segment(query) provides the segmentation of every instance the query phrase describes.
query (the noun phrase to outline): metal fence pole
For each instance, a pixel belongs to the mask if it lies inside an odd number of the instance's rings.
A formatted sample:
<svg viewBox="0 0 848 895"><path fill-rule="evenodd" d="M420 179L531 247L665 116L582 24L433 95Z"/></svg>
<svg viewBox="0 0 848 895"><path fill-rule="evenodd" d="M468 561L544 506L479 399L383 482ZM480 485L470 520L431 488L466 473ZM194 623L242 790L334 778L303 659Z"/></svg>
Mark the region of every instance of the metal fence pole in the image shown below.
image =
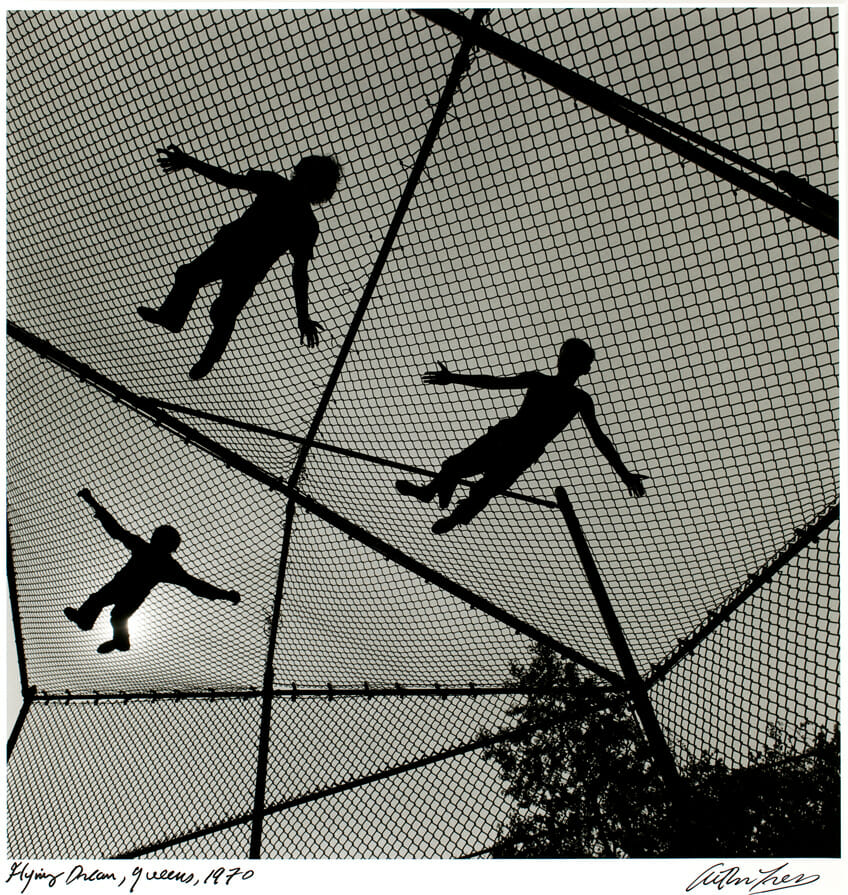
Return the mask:
<svg viewBox="0 0 848 895"><path fill-rule="evenodd" d="M30 689L27 672L23 641L18 594L11 537L8 510L7 506L7 577L11 608L11 613L22 692L25 694Z"/></svg>
<svg viewBox="0 0 848 895"><path fill-rule="evenodd" d="M556 499L573 540L593 594L620 664L627 689L649 745L653 753L656 767L668 790L676 813L682 815L684 787L673 756L658 721L645 684L639 673L623 632L575 513L564 489L559 486L555 491ZM675 852L686 851L681 840L675 843ZM682 830L678 826L675 838L682 837Z"/></svg>
<svg viewBox="0 0 848 895"><path fill-rule="evenodd" d="M335 387L397 234L461 79L467 69L473 42L467 35L462 40L446 83L375 263L340 350L288 480L289 489L296 487ZM252 831L249 857L255 859L260 857L265 785L270 735L270 725L273 696L273 665L282 597L282 592L295 509L294 501L289 497L283 536L283 545L272 617L263 693L262 715ZM470 23L476 29L489 10L477 9Z"/></svg>

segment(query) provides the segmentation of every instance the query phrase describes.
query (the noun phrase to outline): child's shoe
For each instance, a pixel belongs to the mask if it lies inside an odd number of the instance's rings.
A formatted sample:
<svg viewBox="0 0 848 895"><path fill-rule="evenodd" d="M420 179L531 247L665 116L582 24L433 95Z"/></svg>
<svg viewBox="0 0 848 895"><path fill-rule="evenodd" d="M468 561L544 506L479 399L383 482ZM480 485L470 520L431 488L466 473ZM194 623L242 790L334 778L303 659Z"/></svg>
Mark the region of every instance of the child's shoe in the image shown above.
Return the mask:
<svg viewBox="0 0 848 895"><path fill-rule="evenodd" d="M64 609L65 616L72 622L77 625L80 629L85 631L90 630L93 626L93 622L87 623L81 621L79 610L72 607L68 607Z"/></svg>
<svg viewBox="0 0 848 895"><path fill-rule="evenodd" d="M130 645L128 641L120 641L113 639L99 645L97 649L98 652L103 654L111 652L115 650L122 651L127 651L130 649Z"/></svg>
<svg viewBox="0 0 848 895"><path fill-rule="evenodd" d="M431 531L435 534L441 534L451 530L460 522L452 518L452 516L448 516L437 520L432 526Z"/></svg>
<svg viewBox="0 0 848 895"><path fill-rule="evenodd" d="M142 306L138 306L137 310L139 314L145 321L162 327L174 333L179 332L180 327L168 322L161 314L160 310Z"/></svg>
<svg viewBox="0 0 848 895"><path fill-rule="evenodd" d="M429 502L434 495L431 486L425 485L417 485L406 480L396 480L395 485L397 491L402 495L414 497L423 502Z"/></svg>

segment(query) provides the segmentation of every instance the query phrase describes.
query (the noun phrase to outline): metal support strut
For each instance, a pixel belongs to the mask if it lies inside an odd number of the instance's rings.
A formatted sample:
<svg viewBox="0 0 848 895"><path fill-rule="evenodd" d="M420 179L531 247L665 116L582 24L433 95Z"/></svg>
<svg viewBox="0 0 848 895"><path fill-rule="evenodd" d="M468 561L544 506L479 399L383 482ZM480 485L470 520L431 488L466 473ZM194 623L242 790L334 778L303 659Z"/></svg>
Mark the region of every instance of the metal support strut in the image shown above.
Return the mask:
<svg viewBox="0 0 848 895"><path fill-rule="evenodd" d="M646 137L770 204L831 236L838 237L838 201L788 171L773 172L748 160L640 105L489 29L477 28L473 31L464 17L447 9L416 9L417 13L453 33L472 38L480 48L562 92L584 103ZM777 189L743 171L743 167L776 184ZM735 166L723 161L719 156L734 162Z"/></svg>
<svg viewBox="0 0 848 895"><path fill-rule="evenodd" d="M296 488L307 458L356 335L415 190L461 79L468 67L473 40L466 36L462 41L433 117L365 288L335 362L288 481L289 489ZM272 614L264 686L253 822L249 857L256 860L260 857L265 785L270 737L271 710L273 698L273 665L291 533L295 512L295 502L290 498L286 516L277 586ZM489 10L477 9L469 24L476 30Z"/></svg>
<svg viewBox="0 0 848 895"><path fill-rule="evenodd" d="M622 670L623 676L635 710L654 756L656 768L665 783L673 803L678 809L682 802L683 784L670 749L654 712L645 683L640 676L621 627L575 513L564 489L559 486L555 491L556 499L572 538Z"/></svg>

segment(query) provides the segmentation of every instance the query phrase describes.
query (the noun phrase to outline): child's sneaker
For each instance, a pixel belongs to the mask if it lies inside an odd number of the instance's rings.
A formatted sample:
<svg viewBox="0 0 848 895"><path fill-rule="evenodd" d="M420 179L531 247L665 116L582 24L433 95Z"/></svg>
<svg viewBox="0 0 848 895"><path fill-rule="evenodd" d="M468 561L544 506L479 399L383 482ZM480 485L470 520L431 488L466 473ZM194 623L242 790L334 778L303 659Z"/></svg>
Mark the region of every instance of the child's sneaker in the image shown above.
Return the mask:
<svg viewBox="0 0 848 895"><path fill-rule="evenodd" d="M65 616L72 622L77 625L80 629L85 631L90 630L93 626L93 622L88 624L85 623L80 620L80 615L78 610L72 607L68 607L64 609Z"/></svg>
<svg viewBox="0 0 848 895"><path fill-rule="evenodd" d="M162 317L161 312L157 309L141 306L140 305L137 309L139 315L147 322L158 325L174 333L179 332L180 327L170 324L166 319Z"/></svg>
<svg viewBox="0 0 848 895"><path fill-rule="evenodd" d="M441 534L451 530L459 523L450 516L448 516L437 520L431 527L431 531L435 534Z"/></svg>
<svg viewBox="0 0 848 895"><path fill-rule="evenodd" d="M212 368L212 365L200 359L189 371L189 378L196 381L206 376Z"/></svg>
<svg viewBox="0 0 848 895"><path fill-rule="evenodd" d="M97 652L105 654L115 650L122 651L128 651L130 647L129 642L119 641L113 639L103 643L97 647Z"/></svg>
<svg viewBox="0 0 848 895"><path fill-rule="evenodd" d="M406 480L396 480L395 485L397 491L403 495L414 497L424 502L429 502L433 498L432 488L426 485L417 485Z"/></svg>

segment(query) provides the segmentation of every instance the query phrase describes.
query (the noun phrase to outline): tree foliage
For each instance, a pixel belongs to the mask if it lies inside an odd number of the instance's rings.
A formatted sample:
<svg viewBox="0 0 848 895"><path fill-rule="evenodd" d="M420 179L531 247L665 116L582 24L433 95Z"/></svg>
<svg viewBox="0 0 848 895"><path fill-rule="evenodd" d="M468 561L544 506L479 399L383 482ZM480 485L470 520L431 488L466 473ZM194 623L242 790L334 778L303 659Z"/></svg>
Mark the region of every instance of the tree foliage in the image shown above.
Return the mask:
<svg viewBox="0 0 848 895"><path fill-rule="evenodd" d="M542 646L536 646L530 665L510 667L512 683L528 693L511 711L519 732L515 738L488 747L484 755L497 764L516 807L492 852L494 857L525 858L580 857L662 857L680 847L679 831L683 825L691 842L691 854L771 856L831 856L839 854L839 735L818 734L813 748L802 754L793 753L775 729L771 746L740 768L729 768L715 756L704 755L680 769L687 795L683 802L670 803L665 785L655 770L649 748L625 695L588 675ZM682 804L687 817L679 816Z"/></svg>

